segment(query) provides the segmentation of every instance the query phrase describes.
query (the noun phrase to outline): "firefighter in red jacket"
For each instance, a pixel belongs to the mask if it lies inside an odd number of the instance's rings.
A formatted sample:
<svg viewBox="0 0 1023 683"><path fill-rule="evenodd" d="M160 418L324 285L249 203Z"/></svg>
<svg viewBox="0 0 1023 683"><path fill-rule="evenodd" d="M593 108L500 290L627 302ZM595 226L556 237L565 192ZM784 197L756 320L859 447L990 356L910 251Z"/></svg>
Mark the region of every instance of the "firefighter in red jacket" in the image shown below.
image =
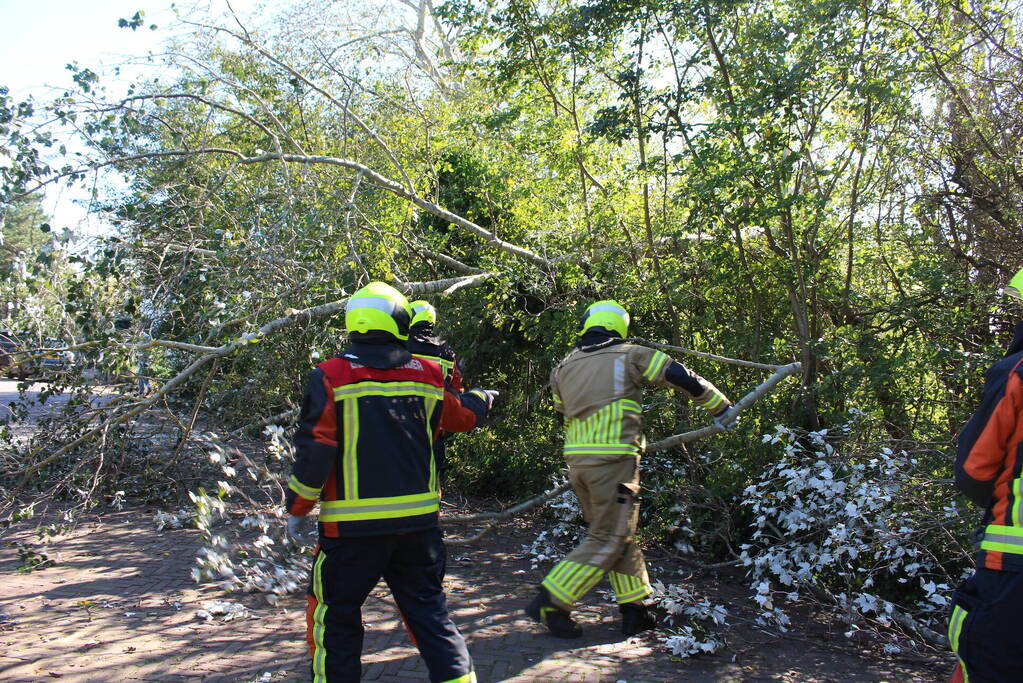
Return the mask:
<svg viewBox="0 0 1023 683"><path fill-rule="evenodd" d="M1019 323L1006 356L988 369L981 404L959 436L955 469L956 486L973 502L985 510L976 571L954 592L948 632L949 644L959 659L952 680L973 683L1023 681L1023 629L1019 629L1019 615L1023 613L1023 323ZM1021 269L1006 290L1018 298L1023 290L1023 273Z"/></svg>
<svg viewBox="0 0 1023 683"><path fill-rule="evenodd" d="M457 393L464 391L461 370L456 353L444 340L437 335L434 328L437 320L436 309L426 300L418 300L410 303L413 313L407 347L412 354L418 357L425 357L438 363L444 372L447 385Z"/></svg>
<svg viewBox="0 0 1023 683"><path fill-rule="evenodd" d="M426 300L418 300L410 303L412 314L409 338L406 345L410 353L419 358L423 358L439 363L444 374L446 387L459 394L464 391L463 380L457 356L452 348L436 334L434 328L437 318L436 309ZM446 465L446 433L442 430L434 444L434 451L440 473L443 475Z"/></svg>
<svg viewBox="0 0 1023 683"><path fill-rule="evenodd" d="M447 556L438 525L439 503L437 465L431 444L441 428L450 432L468 431L483 421L497 392L477 390L460 395L446 388L440 365L411 355L405 346L412 312L403 294L381 282L374 282L355 293L347 303L345 321L352 343L338 356L318 365L308 378L295 439L296 458L286 497L289 534L298 538L302 520L319 501L319 539L308 593L307 636L311 650L314 682L355 682L360 679L363 632L361 606L381 577L386 581L434 683L470 683L476 681L466 643L449 617L442 585Z"/></svg>

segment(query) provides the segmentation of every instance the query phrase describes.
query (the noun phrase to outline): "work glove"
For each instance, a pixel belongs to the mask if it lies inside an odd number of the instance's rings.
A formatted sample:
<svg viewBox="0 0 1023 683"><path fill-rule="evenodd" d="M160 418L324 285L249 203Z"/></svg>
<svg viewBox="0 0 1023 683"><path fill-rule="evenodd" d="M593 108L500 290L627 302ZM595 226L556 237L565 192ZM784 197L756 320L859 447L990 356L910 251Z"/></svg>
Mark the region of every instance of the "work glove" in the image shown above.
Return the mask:
<svg viewBox="0 0 1023 683"><path fill-rule="evenodd" d="M488 411L491 410L494 402L499 395L499 392L495 390L479 389L474 389L469 392L481 398L485 403Z"/></svg>
<svg viewBox="0 0 1023 683"><path fill-rule="evenodd" d="M295 544L300 546L305 545L309 545L312 541L313 529L311 517L305 516L289 515L286 525L286 537Z"/></svg>
<svg viewBox="0 0 1023 683"><path fill-rule="evenodd" d="M728 408L717 415L713 417L714 424L719 428L726 431L731 430L737 427L739 423L738 409L733 405Z"/></svg>

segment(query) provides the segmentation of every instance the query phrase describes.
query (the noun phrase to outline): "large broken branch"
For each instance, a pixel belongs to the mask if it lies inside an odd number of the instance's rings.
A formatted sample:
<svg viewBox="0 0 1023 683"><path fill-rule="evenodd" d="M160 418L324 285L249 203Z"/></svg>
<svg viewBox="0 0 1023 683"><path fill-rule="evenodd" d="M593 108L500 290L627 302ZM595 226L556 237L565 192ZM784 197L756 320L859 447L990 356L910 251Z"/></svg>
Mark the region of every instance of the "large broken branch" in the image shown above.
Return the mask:
<svg viewBox="0 0 1023 683"><path fill-rule="evenodd" d="M240 338L217 347L196 347L209 350L164 384L158 391L129 407L123 412L111 416L79 438L59 448L39 461L22 469L20 481L10 496L11 501L22 490L34 474L73 450L93 440L112 426L126 422L156 405L175 389L180 386L205 365L214 360L234 353L246 345L258 342L264 338L284 328L302 321L307 322L341 312L347 302L347 298L295 311L267 323L254 332L244 334ZM399 288L413 294L421 294L443 292L459 286L474 286L482 282L488 274L484 274L426 282L396 283ZM26 460L30 461L39 456L45 447L35 449Z"/></svg>
<svg viewBox="0 0 1023 683"><path fill-rule="evenodd" d="M444 517L445 521L451 523L464 523L487 522L486 527L472 537L460 539L448 539L446 543L455 545L472 543L478 540L499 523L515 517L558 497L569 490L571 484L565 483L540 495L512 506L501 511ZM764 396L772 392L782 380L801 371L801 363L795 362L778 368L772 375L734 404L738 414L750 407ZM723 430L715 425L709 425L699 429L666 438L648 445L646 449L647 453L658 452L711 435Z"/></svg>
<svg viewBox="0 0 1023 683"><path fill-rule="evenodd" d="M728 364L772 370L777 370L785 366L755 362L746 360L731 358L710 353L697 351L681 347L656 342L652 342L641 338L628 338L626 341L655 348L669 350L679 351L687 354L709 359Z"/></svg>
<svg viewBox="0 0 1023 683"><path fill-rule="evenodd" d="M192 150L171 150L121 157L102 162L93 162L86 168L80 168L57 174L25 194L27 194L50 182L101 168L134 161L165 157L186 157L207 154L233 156L240 165L258 164L273 161L282 161L292 163L332 165L350 169L362 174L369 182L421 208L429 213L471 232L501 250L525 259L546 270L552 266L547 259L532 251L501 239L481 226L422 197L395 181L380 174L357 161L331 156L272 153L250 156L232 148L205 147Z"/></svg>

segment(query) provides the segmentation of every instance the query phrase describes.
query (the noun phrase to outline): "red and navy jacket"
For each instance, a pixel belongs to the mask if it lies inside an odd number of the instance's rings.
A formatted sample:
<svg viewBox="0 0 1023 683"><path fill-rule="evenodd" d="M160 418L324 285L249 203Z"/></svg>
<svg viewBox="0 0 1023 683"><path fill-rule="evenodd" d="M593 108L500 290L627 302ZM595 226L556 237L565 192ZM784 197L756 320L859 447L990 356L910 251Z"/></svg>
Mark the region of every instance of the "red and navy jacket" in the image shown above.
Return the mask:
<svg viewBox="0 0 1023 683"><path fill-rule="evenodd" d="M309 377L295 437L296 458L286 497L287 512L293 515L307 515L319 500L319 526L321 535L328 537L379 535L430 529L438 524L439 505L438 468L432 444L440 430L459 432L470 430L486 418L486 401L475 393L458 394L445 387L444 375L438 363L414 357L400 344L355 344L344 350L340 356L319 364Z"/></svg>
<svg viewBox="0 0 1023 683"><path fill-rule="evenodd" d="M985 526L976 566L996 570L1023 571L1023 323L1020 323L1008 355L988 370L981 404L959 436L955 472L956 486L972 501L985 509Z"/></svg>
<svg viewBox="0 0 1023 683"><path fill-rule="evenodd" d="M464 392L463 380L456 353L447 343L432 334L432 326L421 329L419 324L411 330L407 346L409 352L418 357L423 357L436 362L440 365L445 376L446 385L458 393Z"/></svg>

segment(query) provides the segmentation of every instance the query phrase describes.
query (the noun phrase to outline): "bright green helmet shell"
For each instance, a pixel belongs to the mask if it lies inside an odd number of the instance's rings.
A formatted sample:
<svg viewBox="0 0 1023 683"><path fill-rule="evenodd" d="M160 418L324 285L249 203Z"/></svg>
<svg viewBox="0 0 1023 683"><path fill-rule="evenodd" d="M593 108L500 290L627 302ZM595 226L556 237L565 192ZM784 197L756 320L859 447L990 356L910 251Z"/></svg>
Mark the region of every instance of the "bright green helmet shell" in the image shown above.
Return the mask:
<svg viewBox="0 0 1023 683"><path fill-rule="evenodd" d="M628 328L630 321L630 317L627 311L618 302L611 300L604 300L593 303L589 306L583 316L580 333L584 333L589 329L595 327L603 327L608 330L616 332L623 338L628 337Z"/></svg>
<svg viewBox="0 0 1023 683"><path fill-rule="evenodd" d="M411 302L410 306L412 310L412 316L411 325L414 326L418 323L427 322L435 325L437 317L435 308L431 304L424 300L418 300Z"/></svg>
<svg viewBox="0 0 1023 683"><path fill-rule="evenodd" d="M1021 269L1011 280L1005 289L1005 292L1016 299L1023 300L1023 269Z"/></svg>
<svg viewBox="0 0 1023 683"><path fill-rule="evenodd" d="M412 312L406 297L400 292L384 282L375 281L370 283L353 294L346 304L345 325L349 332L367 333L377 331L388 332L400 340L408 340Z"/></svg>

